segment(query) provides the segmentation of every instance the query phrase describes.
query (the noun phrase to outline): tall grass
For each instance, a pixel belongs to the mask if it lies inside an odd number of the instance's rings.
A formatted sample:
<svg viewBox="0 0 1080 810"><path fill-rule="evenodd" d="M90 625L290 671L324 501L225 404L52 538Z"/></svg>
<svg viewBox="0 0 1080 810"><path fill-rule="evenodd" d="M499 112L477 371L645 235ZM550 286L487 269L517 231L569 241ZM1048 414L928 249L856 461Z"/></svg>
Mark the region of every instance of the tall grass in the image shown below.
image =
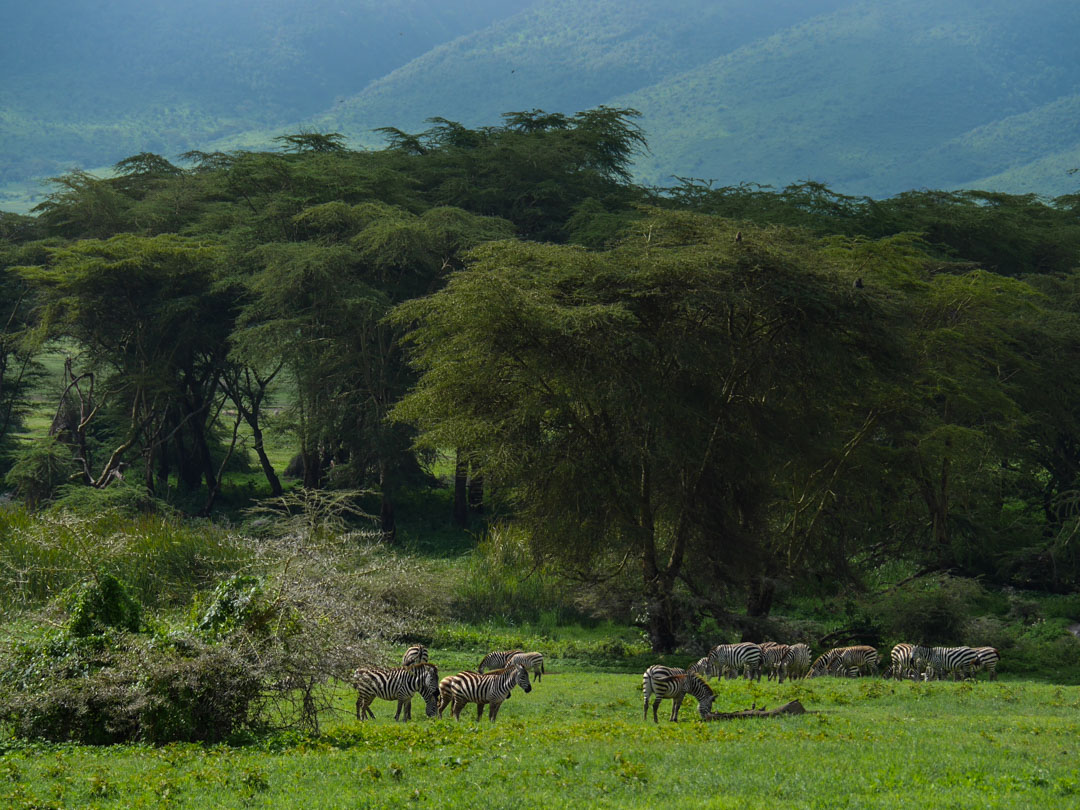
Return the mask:
<svg viewBox="0 0 1080 810"><path fill-rule="evenodd" d="M186 603L194 590L205 587L240 569L251 557L241 538L219 527L161 515L127 516L110 511L90 518L67 513L31 514L18 506L0 509L0 606L7 608L39 605L98 572L108 572L125 582L142 603L152 607L164 607Z"/></svg>

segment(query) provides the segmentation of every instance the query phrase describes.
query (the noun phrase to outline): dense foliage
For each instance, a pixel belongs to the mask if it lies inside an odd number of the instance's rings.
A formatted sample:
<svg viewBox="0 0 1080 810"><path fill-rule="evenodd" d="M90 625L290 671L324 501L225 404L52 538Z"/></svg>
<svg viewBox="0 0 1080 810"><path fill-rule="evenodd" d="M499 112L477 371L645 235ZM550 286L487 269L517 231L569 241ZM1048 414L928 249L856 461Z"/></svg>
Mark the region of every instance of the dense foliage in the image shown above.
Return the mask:
<svg viewBox="0 0 1080 810"><path fill-rule="evenodd" d="M282 496L284 472L295 475L308 493L358 489L352 506L376 512L383 537L393 542L400 517L437 484L434 464L443 455L457 462L452 516L460 525L484 510L516 528L537 569L588 584L648 630L653 647L671 651L705 620L753 634L781 593L824 593L946 572L1004 585L1060 591L1076 587L1080 571L1075 535L1080 471L1077 270L1080 232L1075 195L1054 200L978 192L911 192L883 200L840 195L821 185L712 187L690 181L663 195L630 183L630 163L647 146L633 110L601 107L572 115L508 112L499 125L474 129L438 117L421 133L386 128L387 149L352 152L337 133L301 132L279 138L277 151L193 152L182 167L147 152L123 160L108 180L78 171L60 178L36 217L0 217L0 303L9 315L0 348L0 442L9 485L30 505L62 504L211 515L260 495ZM16 441L37 358L63 358L47 400L50 440ZM222 494L249 448L259 462L245 491ZM266 451L268 429L296 449L288 471ZM890 623L849 610L852 626L879 633ZM11 575L25 587L48 593L48 582ZM18 553L54 554L28 538Z"/></svg>

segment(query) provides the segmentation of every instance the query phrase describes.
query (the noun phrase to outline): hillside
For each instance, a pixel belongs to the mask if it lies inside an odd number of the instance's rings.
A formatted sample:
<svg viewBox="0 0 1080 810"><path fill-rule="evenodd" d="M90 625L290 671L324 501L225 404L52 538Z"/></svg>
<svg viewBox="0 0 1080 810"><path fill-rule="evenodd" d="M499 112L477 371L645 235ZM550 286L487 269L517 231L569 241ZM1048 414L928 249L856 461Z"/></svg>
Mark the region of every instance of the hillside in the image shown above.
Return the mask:
<svg viewBox="0 0 1080 810"><path fill-rule="evenodd" d="M502 112L531 108L571 112L610 102L613 98L662 81L788 27L819 12L840 7L851 0L773 0L764 15L758 5L739 0L715 3L681 0L660 4L639 0L598 0L586 4L567 0L547 0L518 15L437 48L373 84L315 121L324 128L338 129L361 141L373 141L372 128L390 125L405 129L421 128L426 118L439 115L473 126L496 122Z"/></svg>
<svg viewBox="0 0 1080 810"><path fill-rule="evenodd" d="M726 184L747 181L782 184L805 178L821 180L849 192L884 195L910 188L961 186L1008 171L1013 190L1060 194L1074 186L1067 175L1025 179L1024 167L1075 148L1080 139L1075 128L1080 57L1073 36L1080 27L1080 6L1061 0L1039 0L1021 7L1008 2L964 0L947 5L920 0L900 0L889 3L861 3L790 29L649 88L616 98L612 103L640 108L654 153L639 164L643 179L661 183L674 174L717 179Z"/></svg>
<svg viewBox="0 0 1080 810"><path fill-rule="evenodd" d="M805 179L821 180L842 191L882 196L917 187L979 187L1054 195L1075 191L1077 178L1067 172L1080 163L1080 52L1075 47L1080 7L1070 0L1036 0L1022 5L1006 0L792 0L647 3L643 0L469 0L465 1L285 0L195 0L182 6L161 1L121 0L101 8L66 0L44 0L9 13L0 32L0 143L0 208L25 210L43 193L31 181L77 167L93 169L145 150L173 157L188 149L265 148L277 134L305 129L343 132L352 145L380 145L379 126L420 131L429 117L440 116L472 126L496 125L502 112L535 109L571 113L603 104L639 108L651 149L637 164L640 181L667 185L675 176L781 185Z"/></svg>
<svg viewBox="0 0 1080 810"><path fill-rule="evenodd" d="M6 9L0 33L0 119L0 184L61 172L75 165L90 169L141 151L156 151L171 157L224 136L262 127L278 128L315 114L435 46L529 6L533 0L470 0L451 4L433 0L263 0L191 0L183 4L158 0L118 0L104 5L62 0L42 0Z"/></svg>

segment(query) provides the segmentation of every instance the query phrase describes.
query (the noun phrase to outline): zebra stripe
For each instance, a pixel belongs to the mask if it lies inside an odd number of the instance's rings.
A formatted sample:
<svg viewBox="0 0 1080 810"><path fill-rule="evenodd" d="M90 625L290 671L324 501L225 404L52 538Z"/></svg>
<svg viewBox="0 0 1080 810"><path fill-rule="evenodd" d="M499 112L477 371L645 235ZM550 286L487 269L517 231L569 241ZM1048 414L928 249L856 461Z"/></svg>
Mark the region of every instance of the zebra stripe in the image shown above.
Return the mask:
<svg viewBox="0 0 1080 810"><path fill-rule="evenodd" d="M413 666L394 668L366 668L356 670L353 675L353 681L358 693L356 707L357 719L362 721L367 717L375 718L370 706L375 698L398 701L398 709L394 719L411 720L411 703L413 694L419 692L425 701L427 717L434 717L437 712L438 684L438 669L430 664L418 664Z"/></svg>
<svg viewBox="0 0 1080 810"><path fill-rule="evenodd" d="M949 673L957 680L973 674L974 668L978 665L979 657L973 649L967 646L949 647L936 647L914 646L912 654L913 664L916 670L922 671L924 681L943 678Z"/></svg>
<svg viewBox="0 0 1080 810"><path fill-rule="evenodd" d="M735 677L740 668L747 679L755 678L760 681L763 655L761 647L755 643L743 642L744 643L718 645L709 652L710 672L717 677L721 677L728 673L733 673L727 677Z"/></svg>
<svg viewBox="0 0 1080 810"><path fill-rule="evenodd" d="M707 677L709 670L709 658L707 656L698 660L698 661L686 668L685 672L689 674L695 674L704 679ZM676 668L671 668L676 672Z"/></svg>
<svg viewBox="0 0 1080 810"><path fill-rule="evenodd" d="M489 719L493 723L502 703L509 698L514 686L520 686L526 694L531 691L529 673L523 666L517 665L482 674L473 672L462 672L444 679L439 685L440 698L438 711L441 717L442 710L452 702L452 714L455 720L460 720L461 711L467 703L477 703L478 708L477 721L482 718L484 704L489 705Z"/></svg>
<svg viewBox="0 0 1080 810"><path fill-rule="evenodd" d="M506 666L511 667L518 665L522 666L528 671L532 672L534 676L534 680L540 682L544 673L544 658L542 653L538 652L522 652L514 655L508 660Z"/></svg>
<svg viewBox="0 0 1080 810"><path fill-rule="evenodd" d="M419 663L427 663L429 659L428 649L425 646L417 644L409 647L404 654L402 660L402 666L408 666Z"/></svg>
<svg viewBox="0 0 1080 810"><path fill-rule="evenodd" d="M502 651L491 651L483 658L478 667L478 672L482 674L487 669L501 669L505 668L512 657L524 651L518 649Z"/></svg>
<svg viewBox="0 0 1080 810"><path fill-rule="evenodd" d="M711 688L697 675L661 665L652 665L643 674L643 719L647 721L650 698L655 696L653 707L654 722L658 722L657 713L660 702L664 699L672 698L673 704L670 720L676 723L683 698L688 694L693 695L698 701L698 709L702 719L706 718L711 708L715 696Z"/></svg>
<svg viewBox="0 0 1080 810"><path fill-rule="evenodd" d="M973 671L982 670L987 671L990 680L996 680L996 667L1000 659L1000 655L997 649L987 646L973 648L977 658L977 663Z"/></svg>
<svg viewBox="0 0 1080 810"><path fill-rule="evenodd" d="M775 677L779 683L783 683L786 672L784 657L789 649L788 645L771 642L764 642L758 646L762 649L763 658L762 665L767 674L767 680L771 680Z"/></svg>
<svg viewBox="0 0 1080 810"><path fill-rule="evenodd" d="M856 677L864 673L866 669L871 673L877 675L879 659L877 651L872 647L864 645L858 645L849 647L834 648L824 653L815 660L810 670L810 676L815 677L826 674L841 675L849 677Z"/></svg>
<svg viewBox="0 0 1080 810"><path fill-rule="evenodd" d="M884 674L898 680L904 678L914 677L915 675L912 658L912 652L915 645L908 643L899 643L894 646L890 652L891 666Z"/></svg>
<svg viewBox="0 0 1080 810"><path fill-rule="evenodd" d="M806 676L810 669L810 649L805 643L797 643L788 647L783 658L783 665L786 673L789 678L802 678Z"/></svg>

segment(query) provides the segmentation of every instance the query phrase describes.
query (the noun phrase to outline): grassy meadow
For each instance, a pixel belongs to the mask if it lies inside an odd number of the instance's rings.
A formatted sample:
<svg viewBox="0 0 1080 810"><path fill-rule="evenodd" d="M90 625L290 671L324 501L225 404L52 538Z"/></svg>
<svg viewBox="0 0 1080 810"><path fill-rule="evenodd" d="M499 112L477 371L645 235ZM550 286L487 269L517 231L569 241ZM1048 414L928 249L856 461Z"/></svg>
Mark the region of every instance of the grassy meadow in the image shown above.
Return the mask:
<svg viewBox="0 0 1080 810"><path fill-rule="evenodd" d="M831 678L785 684L712 681L720 712L800 699L812 713L805 716L701 723L692 697L684 703L679 724L667 722L668 702L661 704L660 725L642 721L639 674L564 667L557 658L529 696L516 690L493 725L466 709L460 721L423 719L422 703L416 699L413 723L394 723L391 703L375 702L376 721L356 722L351 692L342 687L338 709L317 738L288 733L234 746L166 745L99 748L62 745L11 744L0 756L0 807L333 808L427 806L500 808L521 806L558 807L586 803L602 807L653 807L665 804L718 808L797 807L993 807L1080 806L1080 766L1076 765L1080 735L1080 688L1016 681L917 684ZM444 672L475 665L473 655L433 651Z"/></svg>

